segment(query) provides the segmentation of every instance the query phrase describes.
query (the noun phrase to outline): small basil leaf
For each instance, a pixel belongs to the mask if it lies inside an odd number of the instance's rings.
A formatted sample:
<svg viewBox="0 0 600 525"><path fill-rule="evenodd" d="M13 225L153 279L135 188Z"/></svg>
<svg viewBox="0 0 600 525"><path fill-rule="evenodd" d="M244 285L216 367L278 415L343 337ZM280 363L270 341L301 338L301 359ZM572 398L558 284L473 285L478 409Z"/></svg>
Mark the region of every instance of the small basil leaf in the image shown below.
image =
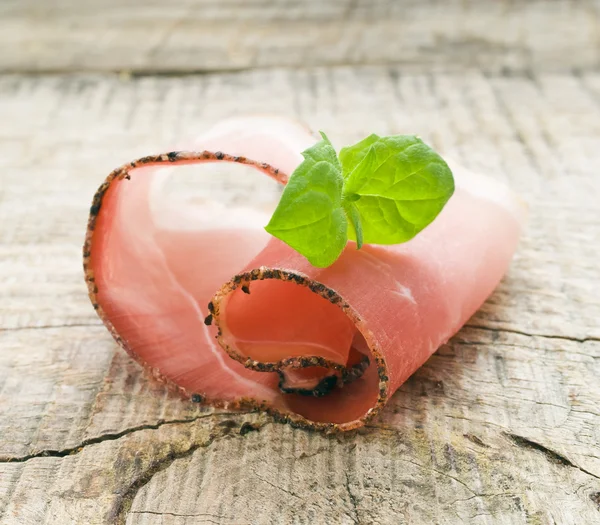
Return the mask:
<svg viewBox="0 0 600 525"><path fill-rule="evenodd" d="M339 257L347 242L348 223L341 201L343 181L340 164L334 149L326 136L322 134L323 140L303 152L304 160L292 174L285 188L279 203L269 223L265 228L267 232L281 240L306 257L313 266L320 267L328 267Z"/></svg>
<svg viewBox="0 0 600 525"><path fill-rule="evenodd" d="M454 191L454 183L451 171L443 159L417 137L399 135L374 139L374 135L368 138L370 145L365 153L365 141L349 148L352 152L341 158L344 171L349 172L344 181L344 195L356 195L360 197L354 204L359 213L363 231L363 239L365 243L382 244L394 244L404 242L412 238L435 219ZM349 162L361 159L353 169Z"/></svg>

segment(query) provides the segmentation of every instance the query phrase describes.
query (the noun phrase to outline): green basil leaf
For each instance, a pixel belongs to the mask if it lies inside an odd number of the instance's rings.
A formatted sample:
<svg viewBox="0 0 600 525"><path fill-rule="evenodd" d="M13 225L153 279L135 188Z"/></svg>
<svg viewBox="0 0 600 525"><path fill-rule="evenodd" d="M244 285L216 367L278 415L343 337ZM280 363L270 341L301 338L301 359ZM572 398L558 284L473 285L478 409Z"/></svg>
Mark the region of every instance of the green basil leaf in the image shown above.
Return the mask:
<svg viewBox="0 0 600 525"><path fill-rule="evenodd" d="M338 157L326 135L321 133L323 140L303 152L304 160L292 174L277 208L265 229L303 255L316 267L326 267L334 263L343 250L349 238L356 241L358 250L364 243L379 244L395 244L408 241L434 220L454 192L453 175L443 159L417 137L401 135L382 137L373 134L354 145L342 149Z"/></svg>
<svg viewBox="0 0 600 525"><path fill-rule="evenodd" d="M345 200L351 197L360 217L364 242L375 244L395 244L408 241L434 220L454 192L454 181L451 171L443 159L417 137L400 135L380 138L372 135L366 139L340 153L345 178L343 191Z"/></svg>
<svg viewBox="0 0 600 525"><path fill-rule="evenodd" d="M340 164L335 151L326 136L322 134L323 140L303 152L304 160L292 174L285 188L280 201L269 223L265 228L267 232L281 240L306 257L313 266L320 267L328 267L339 257L347 242L348 223L342 204L342 193L343 181Z"/></svg>

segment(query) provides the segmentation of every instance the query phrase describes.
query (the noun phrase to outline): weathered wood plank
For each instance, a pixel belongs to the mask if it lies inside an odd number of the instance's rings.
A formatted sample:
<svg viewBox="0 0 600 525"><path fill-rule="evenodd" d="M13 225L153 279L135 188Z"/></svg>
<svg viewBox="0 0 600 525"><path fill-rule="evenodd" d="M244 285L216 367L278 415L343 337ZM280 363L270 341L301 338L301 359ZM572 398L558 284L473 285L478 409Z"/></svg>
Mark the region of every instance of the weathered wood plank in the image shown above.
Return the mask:
<svg viewBox="0 0 600 525"><path fill-rule="evenodd" d="M592 284L600 281L597 208L600 128L600 75L487 76L477 73L454 75L405 75L395 68L368 67L301 70L278 70L168 78L122 78L114 76L0 77L0 118L11 125L0 127L0 436L0 523L39 523L277 523L295 520L299 523L592 523L600 519L600 330L600 301ZM264 416L222 414L179 400L151 380L116 347L88 305L80 267L80 247L91 193L110 169L134 157L167 149L218 119L243 111L294 115L327 132L338 146L372 132L415 132L473 168L509 180L530 204L530 220L519 252L503 284L465 328L401 388L383 414L369 428L353 435L328 437L276 425ZM225 196L225 186L207 186L212 195ZM243 421L261 428L239 435Z"/></svg>
<svg viewBox="0 0 600 525"><path fill-rule="evenodd" d="M123 523L136 491L161 470L168 467L175 459L189 456L196 450L232 431L232 427L200 419L191 423L166 423L155 429L145 429L130 432L118 440L108 439L96 444L92 444L63 457L36 457L20 463L10 463L1 466L6 469L6 477L12 477L13 485L9 487L10 502L0 512L2 523L111 523ZM236 421L237 433L243 417L238 415L230 421Z"/></svg>
<svg viewBox="0 0 600 525"><path fill-rule="evenodd" d="M594 503L599 488L600 466L598 391L584 389L600 372L600 345L468 329L438 353L400 389L383 415L364 430L353 435L328 437L269 423L267 417L186 413L190 423L162 421L151 428L130 427L121 437L109 434L76 450L50 452L51 457L17 458L1 466L6 523L76 523L84 518L88 523L253 523L276 523L295 519L300 523L397 523L403 516L407 522L432 523L592 523L599 515ZM145 381L136 366L116 374L114 368L108 376L125 378L140 397L110 406L95 405L91 418L127 422L136 410L152 411L157 391L143 393ZM103 393L120 397L130 389L115 381ZM239 434L245 420L261 430ZM46 332L61 332L63 342L76 329L53 329Z"/></svg>
<svg viewBox="0 0 600 525"><path fill-rule="evenodd" d="M120 434L128 429L159 425L162 421L188 420L213 412L168 394L164 387L145 377L137 365L124 354L115 352L114 344L102 326L74 327L64 328L10 330L0 335L3 351L0 355L0 392L0 426L2 430L0 460L9 461L18 460L47 451L54 452L73 449L83 442L94 441L102 436Z"/></svg>
<svg viewBox="0 0 600 525"><path fill-rule="evenodd" d="M508 438L476 443L452 431L429 436L420 429L408 429L399 433L374 430L352 437L330 438L315 436L281 427L269 426L257 433L252 433L243 438L219 440L210 449L176 462L168 469L159 473L137 494L127 524L194 523L200 518L200 523L277 523L294 521L298 523L438 523L442 524L469 523L594 523L598 514L589 497L597 486L597 480L579 471L544 458L544 454L530 448L517 446ZM565 485L579 487L574 491L556 490ZM163 490L179 483L178 491ZM230 472L231 476L224 477L222 468Z"/></svg>
<svg viewBox="0 0 600 525"><path fill-rule="evenodd" d="M0 48L9 51L0 54L0 71L111 71L164 72L209 71L258 67L396 63L420 71L480 68L490 71L513 70L569 71L573 69L597 68L600 64L600 2L596 0L530 0L526 1L498 0L493 2L418 0L304 0L181 0L177 2L145 1L142 7L136 0L80 1L61 0L43 4L35 0L7 0L0 7Z"/></svg>

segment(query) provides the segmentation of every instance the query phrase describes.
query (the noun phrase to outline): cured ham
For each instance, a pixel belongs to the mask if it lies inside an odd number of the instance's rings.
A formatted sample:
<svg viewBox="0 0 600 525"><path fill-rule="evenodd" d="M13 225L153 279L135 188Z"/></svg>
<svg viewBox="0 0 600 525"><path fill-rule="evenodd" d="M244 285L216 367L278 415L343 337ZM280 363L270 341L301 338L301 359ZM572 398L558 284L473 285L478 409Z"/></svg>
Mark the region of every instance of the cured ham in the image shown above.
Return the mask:
<svg viewBox="0 0 600 525"><path fill-rule="evenodd" d="M302 126L284 119L256 117L226 120L183 150L141 159L114 170L96 193L91 209L84 249L84 267L92 304L118 343L156 377L196 400L228 408L258 408L293 424L326 430L347 430L360 426L378 413L395 390L468 320L495 288L506 271L518 242L523 210L517 198L501 184L453 167L457 189L443 211L432 224L408 243L391 246L364 246L359 251L351 241L335 264L325 269L314 268L305 258L263 230L269 216L251 209L238 210L213 204L195 208L162 198L162 189L172 175L162 168L183 164L225 162L249 165L282 184L302 160L300 152L317 140Z"/></svg>

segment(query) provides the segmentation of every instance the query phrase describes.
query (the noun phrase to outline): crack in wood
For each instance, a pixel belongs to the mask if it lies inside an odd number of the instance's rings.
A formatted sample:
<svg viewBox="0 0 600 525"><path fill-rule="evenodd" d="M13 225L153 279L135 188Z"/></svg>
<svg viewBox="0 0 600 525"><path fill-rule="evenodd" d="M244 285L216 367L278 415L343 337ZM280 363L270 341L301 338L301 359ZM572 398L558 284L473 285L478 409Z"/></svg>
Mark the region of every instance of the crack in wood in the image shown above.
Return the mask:
<svg viewBox="0 0 600 525"><path fill-rule="evenodd" d="M356 525L360 523L358 512L358 502L356 498L352 493L350 489L350 482L348 472L345 472L345 487L349 497L352 507L354 515L351 518Z"/></svg>
<svg viewBox="0 0 600 525"><path fill-rule="evenodd" d="M170 512L166 511L160 512L154 511L144 510L142 511L130 511L129 514L147 514L161 516L186 517L205 517L219 519L226 519L230 520L235 518L228 516L224 516L215 514L207 513L199 513L187 514Z"/></svg>
<svg viewBox="0 0 600 525"><path fill-rule="evenodd" d="M194 452L200 448L209 446L217 437L212 437L206 442L193 444L185 450L177 453L173 452L168 455L164 458L156 461L144 472L133 481L117 499L106 515L107 522L117 525L124 525L134 500L139 491L150 482L155 475L165 470L172 465L174 461L191 456Z"/></svg>
<svg viewBox="0 0 600 525"><path fill-rule="evenodd" d="M465 324L462 328L478 329L498 333L508 333L530 337L538 337L550 339L555 339L580 343L584 343L592 341L596 342L600 342L600 337L591 336L580 338L572 336L549 334L535 333L531 333L515 329L501 328L497 328L477 325L469 324Z"/></svg>
<svg viewBox="0 0 600 525"><path fill-rule="evenodd" d="M51 325L36 325L28 326L6 327L0 327L0 333L5 332L10 332L30 330L42 330L60 328L88 327L101 327L104 325L100 322L87 322L85 323L70 323Z"/></svg>
<svg viewBox="0 0 600 525"><path fill-rule="evenodd" d="M305 502L305 500L300 496L295 493L284 488L271 482L259 475L257 473L255 470L251 470L255 477L266 484L274 488L284 492L300 500Z"/></svg>
<svg viewBox="0 0 600 525"><path fill-rule="evenodd" d="M464 502L469 501L475 498L486 498L506 496L512 497L517 496L522 496L522 493L508 492L503 492L501 493L486 493L476 494L467 498L459 499L454 500L451 504L453 506L459 502Z"/></svg>
<svg viewBox="0 0 600 525"><path fill-rule="evenodd" d="M133 433L145 430L156 430L166 425L177 424L192 423L196 421L214 416L225 415L241 415L249 413L244 412L233 414L212 413L205 414L192 418L168 420L160 420L154 424L148 424L132 427L116 433L108 433L92 438L84 440L79 444L75 446L59 450L48 449L36 452L28 455L17 457L0 457L0 463L21 463L38 458L56 457L60 458L77 454L81 452L87 446L98 444L103 442L116 440Z"/></svg>
<svg viewBox="0 0 600 525"><path fill-rule="evenodd" d="M550 449L543 445L532 440L516 434L503 432L503 434L516 444L518 446L522 448L534 450L543 453L550 462L561 465L574 468L599 480L600 476L597 475L575 464L566 457Z"/></svg>
<svg viewBox="0 0 600 525"><path fill-rule="evenodd" d="M115 525L124 525L134 500L140 490L150 482L155 475L167 469L177 460L189 457L200 448L206 448L216 441L224 437L231 435L228 428L223 428L215 427L207 440L199 443L192 443L187 449L177 452L172 452L165 457L151 464L148 469L136 478L119 496L106 516L108 522ZM272 422L266 422L258 426L258 429L262 428ZM238 434L239 438L243 438L243 436Z"/></svg>

